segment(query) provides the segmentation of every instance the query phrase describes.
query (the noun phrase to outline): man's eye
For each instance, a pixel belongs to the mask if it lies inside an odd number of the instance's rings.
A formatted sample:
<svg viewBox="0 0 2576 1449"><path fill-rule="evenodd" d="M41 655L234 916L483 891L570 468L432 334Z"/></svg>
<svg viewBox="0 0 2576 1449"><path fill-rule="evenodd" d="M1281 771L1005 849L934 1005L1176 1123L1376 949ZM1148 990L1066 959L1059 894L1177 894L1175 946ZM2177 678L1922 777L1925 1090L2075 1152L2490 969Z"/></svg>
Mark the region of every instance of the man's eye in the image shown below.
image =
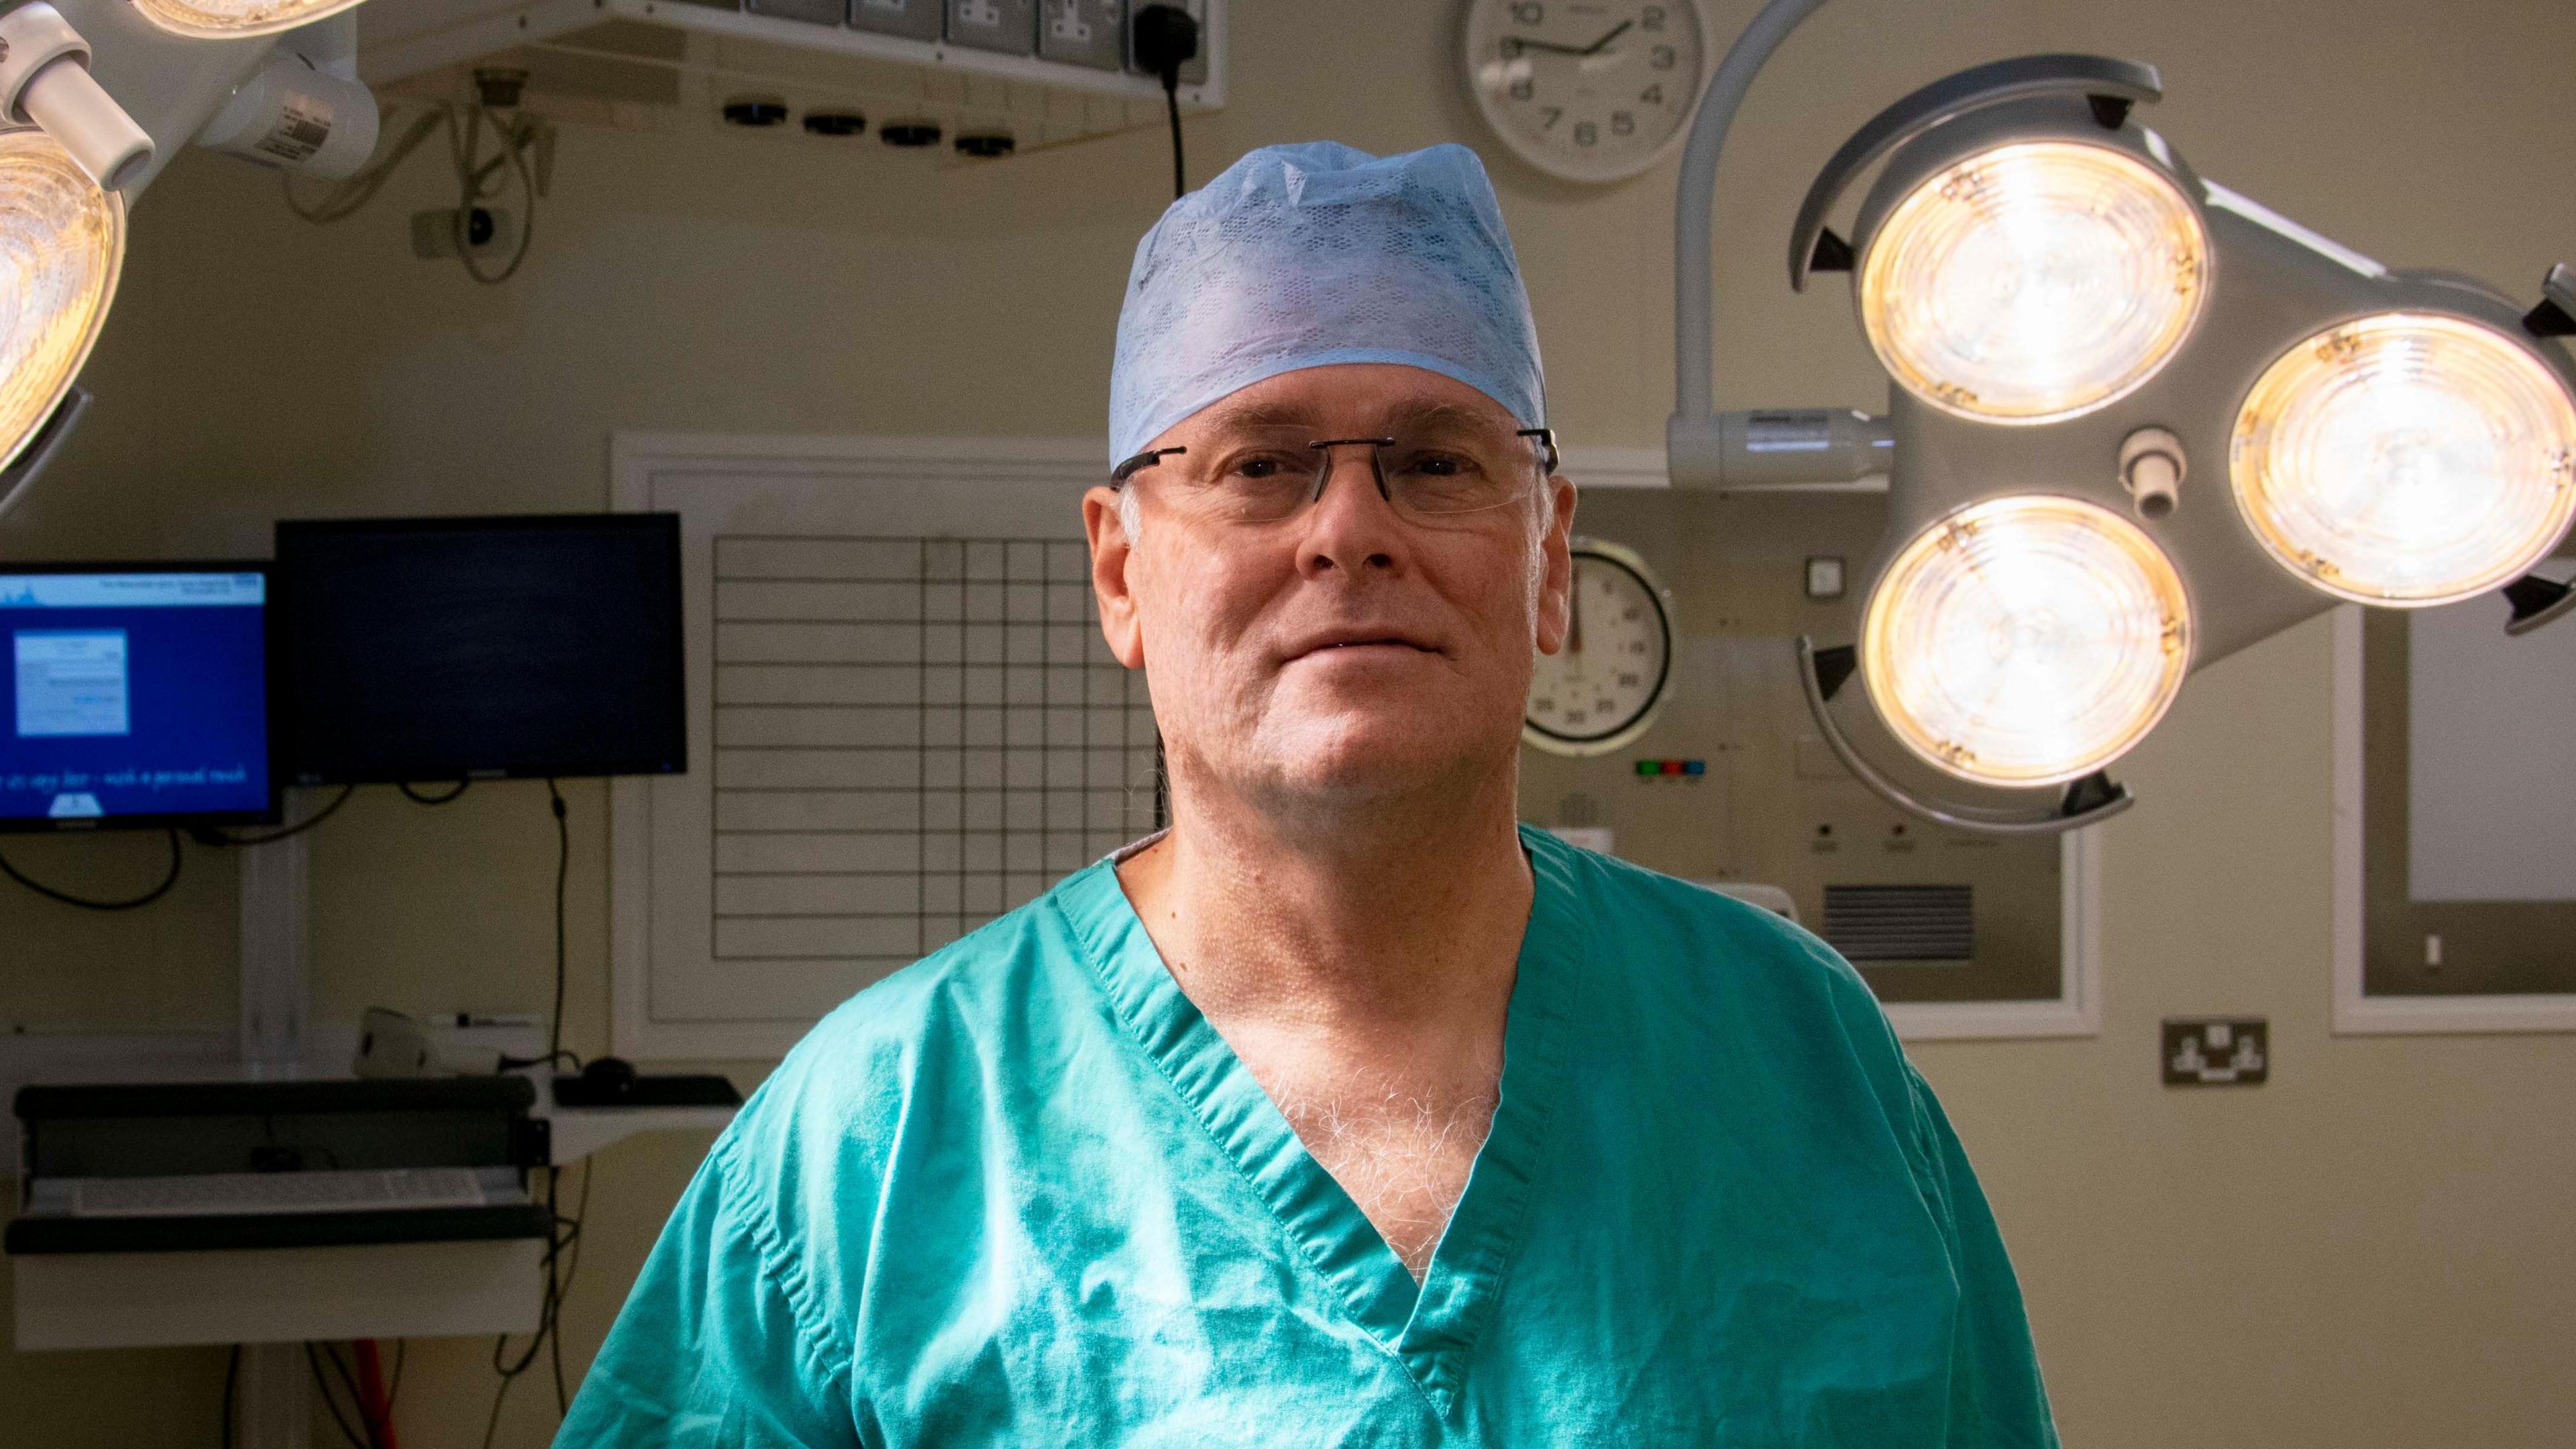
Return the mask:
<svg viewBox="0 0 2576 1449"><path fill-rule="evenodd" d="M1249 481L1266 481L1280 476L1289 466L1287 460L1275 454L1255 454L1239 458L1229 470L1231 475Z"/></svg>
<svg viewBox="0 0 2576 1449"><path fill-rule="evenodd" d="M1419 477L1450 478L1465 476L1476 471L1471 461L1457 455L1445 453L1418 453L1407 459L1401 470Z"/></svg>

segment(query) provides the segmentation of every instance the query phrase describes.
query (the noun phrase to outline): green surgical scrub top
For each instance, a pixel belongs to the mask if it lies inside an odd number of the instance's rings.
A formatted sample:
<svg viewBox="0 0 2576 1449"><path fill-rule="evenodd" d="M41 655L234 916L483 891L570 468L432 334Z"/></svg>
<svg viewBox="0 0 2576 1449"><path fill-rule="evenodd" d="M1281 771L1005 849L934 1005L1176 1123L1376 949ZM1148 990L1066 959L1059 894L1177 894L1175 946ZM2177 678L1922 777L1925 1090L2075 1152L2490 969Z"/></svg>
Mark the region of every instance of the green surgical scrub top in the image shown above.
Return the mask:
<svg viewBox="0 0 2576 1449"><path fill-rule="evenodd" d="M1508 1012L1499 1107L1455 1213L1419 1286L1168 973L1107 862L854 997L800 1043L717 1142L677 1208L572 1406L560 1446L1432 1445L2053 1446L2056 1440L2019 1293L1997 1230L1952 1130L1861 980L1830 948L1790 923L1707 890L1523 831L1536 887Z"/></svg>

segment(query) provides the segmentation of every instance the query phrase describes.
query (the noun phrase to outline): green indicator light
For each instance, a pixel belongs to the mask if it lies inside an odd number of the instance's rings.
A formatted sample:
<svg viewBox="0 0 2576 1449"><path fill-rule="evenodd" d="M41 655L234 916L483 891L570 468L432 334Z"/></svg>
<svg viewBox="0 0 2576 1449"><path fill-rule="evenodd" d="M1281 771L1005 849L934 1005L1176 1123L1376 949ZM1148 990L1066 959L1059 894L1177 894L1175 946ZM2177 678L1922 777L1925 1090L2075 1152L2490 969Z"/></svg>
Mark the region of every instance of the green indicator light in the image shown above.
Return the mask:
<svg viewBox="0 0 2576 1449"><path fill-rule="evenodd" d="M1641 777L1652 777L1660 774L1660 761L1649 759L1640 759L1635 762L1635 774Z"/></svg>

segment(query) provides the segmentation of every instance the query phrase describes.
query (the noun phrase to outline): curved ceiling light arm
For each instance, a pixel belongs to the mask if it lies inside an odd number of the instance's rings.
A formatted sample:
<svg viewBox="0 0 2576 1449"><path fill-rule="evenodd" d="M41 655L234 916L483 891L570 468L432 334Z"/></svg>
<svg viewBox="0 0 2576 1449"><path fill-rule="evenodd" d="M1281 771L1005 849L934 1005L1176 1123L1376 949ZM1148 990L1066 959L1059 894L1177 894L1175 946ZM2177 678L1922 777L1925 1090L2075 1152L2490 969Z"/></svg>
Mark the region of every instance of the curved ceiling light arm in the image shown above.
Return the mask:
<svg viewBox="0 0 2576 1449"><path fill-rule="evenodd" d="M1702 94L1685 148L1677 186L1675 252L1676 425L1707 422L1713 411L1713 199L1717 165L1731 123L1755 77L1787 36L1827 0L1771 0L1735 41Z"/></svg>
<svg viewBox="0 0 2576 1449"><path fill-rule="evenodd" d="M1790 242L1790 277L1793 290L1803 291L1828 214L1850 184L1881 160L1925 131L1971 111L2006 101L2046 95L2083 95L2095 99L2097 116L2108 128L2120 125L2129 104L2161 99L2161 76L2151 65L2091 55L2053 54L2008 59L1978 66L1929 84L1888 107L1845 142L1820 172L1801 205Z"/></svg>
<svg viewBox="0 0 2576 1449"><path fill-rule="evenodd" d="M2070 784L2054 810L2002 811L1972 806L1934 803L1917 797L1864 760L1842 732L1828 710L1828 697L1853 671L1850 648L1818 651L1811 637L1801 635L1798 644L1800 682L1810 713L1836 758L1873 793L1901 810L1940 825L1975 833L2040 837L2096 824L2128 809L2135 801L2127 789L2099 773ZM1835 677L1829 686L1821 676L1829 671Z"/></svg>

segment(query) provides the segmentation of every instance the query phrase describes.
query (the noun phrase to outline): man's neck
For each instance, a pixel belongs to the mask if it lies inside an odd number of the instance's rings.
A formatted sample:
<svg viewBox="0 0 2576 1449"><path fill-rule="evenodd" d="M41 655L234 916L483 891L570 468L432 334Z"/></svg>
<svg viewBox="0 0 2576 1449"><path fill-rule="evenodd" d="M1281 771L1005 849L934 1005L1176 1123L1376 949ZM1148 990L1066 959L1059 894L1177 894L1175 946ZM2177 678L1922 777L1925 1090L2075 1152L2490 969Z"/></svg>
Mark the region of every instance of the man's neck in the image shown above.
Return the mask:
<svg viewBox="0 0 2576 1449"><path fill-rule="evenodd" d="M1121 881L1185 992L1211 1019L1258 1018L1280 1025L1405 1035L1483 1017L1494 999L1507 998L1532 887L1515 829L1516 760L1440 790L1351 802L1248 803L1176 778L1172 832L1120 868Z"/></svg>

